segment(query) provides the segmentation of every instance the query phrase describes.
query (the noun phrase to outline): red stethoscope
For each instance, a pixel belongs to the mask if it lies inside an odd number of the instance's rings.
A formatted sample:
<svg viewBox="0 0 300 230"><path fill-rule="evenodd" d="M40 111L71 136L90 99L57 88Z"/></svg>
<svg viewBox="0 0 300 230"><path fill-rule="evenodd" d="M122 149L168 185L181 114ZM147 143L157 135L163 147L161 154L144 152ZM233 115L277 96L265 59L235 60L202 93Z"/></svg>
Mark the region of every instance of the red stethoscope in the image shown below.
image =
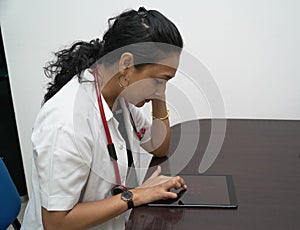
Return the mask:
<svg viewBox="0 0 300 230"><path fill-rule="evenodd" d="M116 179L116 184L111 190L111 194L114 195L118 194L124 191L125 190L127 190L126 186L122 185L120 175L117 159L117 156L115 148L113 143L112 140L108 126L105 114L103 105L100 91L98 81L97 72L97 68L95 68L93 73L95 81L95 86L98 104L101 117L104 128L106 135L108 144L107 145L108 151L110 156L113 163ZM141 140L146 130L147 129L143 128L139 131L137 131L137 129L134 123L134 121L131 113L129 111L132 125L137 137ZM128 103L125 101L127 107L128 109Z"/></svg>

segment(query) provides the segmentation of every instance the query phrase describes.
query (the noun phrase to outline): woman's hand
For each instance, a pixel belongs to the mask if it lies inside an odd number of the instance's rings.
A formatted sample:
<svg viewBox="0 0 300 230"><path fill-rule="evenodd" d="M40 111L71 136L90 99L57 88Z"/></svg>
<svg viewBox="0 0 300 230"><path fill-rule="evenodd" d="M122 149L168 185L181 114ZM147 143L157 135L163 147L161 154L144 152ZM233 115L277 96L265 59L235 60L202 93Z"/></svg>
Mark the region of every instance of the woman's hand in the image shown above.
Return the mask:
<svg viewBox="0 0 300 230"><path fill-rule="evenodd" d="M173 192L170 192L170 189L174 188L175 189L187 189L187 186L184 181L180 176L171 177L160 175L161 171L161 167L159 165L157 169L141 186L140 186L132 190L134 199L133 201L136 207L137 206L142 205L144 204L163 199L167 199L171 198L173 199L177 198L177 194Z"/></svg>

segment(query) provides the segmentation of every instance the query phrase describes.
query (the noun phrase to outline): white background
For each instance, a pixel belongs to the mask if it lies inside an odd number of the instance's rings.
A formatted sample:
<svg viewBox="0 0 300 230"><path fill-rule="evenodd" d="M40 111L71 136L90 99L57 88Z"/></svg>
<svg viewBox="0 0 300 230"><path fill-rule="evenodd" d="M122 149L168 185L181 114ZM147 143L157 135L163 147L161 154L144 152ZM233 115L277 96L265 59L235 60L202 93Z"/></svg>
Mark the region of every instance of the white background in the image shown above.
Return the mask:
<svg viewBox="0 0 300 230"><path fill-rule="evenodd" d="M207 68L219 88L223 99L226 112L224 116L228 118L281 119L300 119L300 108L299 104L300 94L300 70L299 66L300 54L300 1L294 0L207 0L163 1L159 0L145 1L125 1L119 0L111 1L89 0L84 1L66 0L53 0L49 1L33 0L0 0L0 17L5 49L21 147L27 183L30 186L30 173L32 150L30 139L32 127L41 103L46 81L42 68L46 62L52 59L52 53L77 40L90 40L101 36L107 28L107 19L118 14L124 10L130 8L136 9L140 6L144 6L149 9L158 9L175 23L181 32L185 42L185 50L193 55ZM171 120L172 124L191 119L213 117L209 105L209 98L203 93L190 89L191 85L182 76L169 82L176 88L180 89L193 104L194 113L189 116L174 116ZM167 97L174 97L171 89Z"/></svg>

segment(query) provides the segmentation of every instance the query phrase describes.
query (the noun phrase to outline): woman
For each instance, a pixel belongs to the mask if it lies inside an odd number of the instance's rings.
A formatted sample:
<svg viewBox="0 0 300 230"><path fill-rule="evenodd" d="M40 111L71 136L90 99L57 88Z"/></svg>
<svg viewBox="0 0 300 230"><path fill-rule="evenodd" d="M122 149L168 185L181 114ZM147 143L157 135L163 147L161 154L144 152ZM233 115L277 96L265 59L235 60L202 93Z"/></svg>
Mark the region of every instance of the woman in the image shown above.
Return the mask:
<svg viewBox="0 0 300 230"><path fill-rule="evenodd" d="M35 123L32 139L34 151L33 176L33 192L26 210L22 227L24 229L124 229L125 223L124 214L128 209L158 200L178 197L170 189L188 188L182 178L161 176L159 167L144 183L133 188L125 188L133 177L140 183L142 178L139 176L140 156L137 144L157 157L166 156L168 152L169 140L169 114L165 101L165 83L175 75L183 42L175 25L159 12L141 7L138 11L129 10L108 21L112 24L104 35L102 41L96 40L89 42L77 42L69 49L65 49L56 53L57 59L46 67L46 75L54 78L44 97L44 103ZM152 102L152 123L147 120L139 108L148 102ZM114 145L109 143L110 137ZM130 175L130 171L137 172ZM100 115L101 109L104 114Z"/></svg>

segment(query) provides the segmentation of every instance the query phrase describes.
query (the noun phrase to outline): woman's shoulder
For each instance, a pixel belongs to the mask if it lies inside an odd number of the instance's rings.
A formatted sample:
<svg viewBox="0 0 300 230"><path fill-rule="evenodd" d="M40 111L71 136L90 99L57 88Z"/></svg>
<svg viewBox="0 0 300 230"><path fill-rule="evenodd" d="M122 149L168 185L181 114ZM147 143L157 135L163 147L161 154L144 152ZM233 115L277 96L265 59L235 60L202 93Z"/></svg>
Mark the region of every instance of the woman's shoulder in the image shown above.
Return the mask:
<svg viewBox="0 0 300 230"><path fill-rule="evenodd" d="M61 123L66 124L71 124L73 115L76 96L79 86L78 80L75 77L62 88L51 98L47 102L43 104L39 112L35 121L34 128L37 129L40 127L51 126L56 126Z"/></svg>
<svg viewBox="0 0 300 230"><path fill-rule="evenodd" d="M96 114L95 112L96 106L95 107L96 100L93 94L93 82L80 82L77 76L76 76L70 81L42 106L37 116L34 126L35 130L46 127L64 127L70 129L74 129L75 123L81 123L86 121Z"/></svg>

